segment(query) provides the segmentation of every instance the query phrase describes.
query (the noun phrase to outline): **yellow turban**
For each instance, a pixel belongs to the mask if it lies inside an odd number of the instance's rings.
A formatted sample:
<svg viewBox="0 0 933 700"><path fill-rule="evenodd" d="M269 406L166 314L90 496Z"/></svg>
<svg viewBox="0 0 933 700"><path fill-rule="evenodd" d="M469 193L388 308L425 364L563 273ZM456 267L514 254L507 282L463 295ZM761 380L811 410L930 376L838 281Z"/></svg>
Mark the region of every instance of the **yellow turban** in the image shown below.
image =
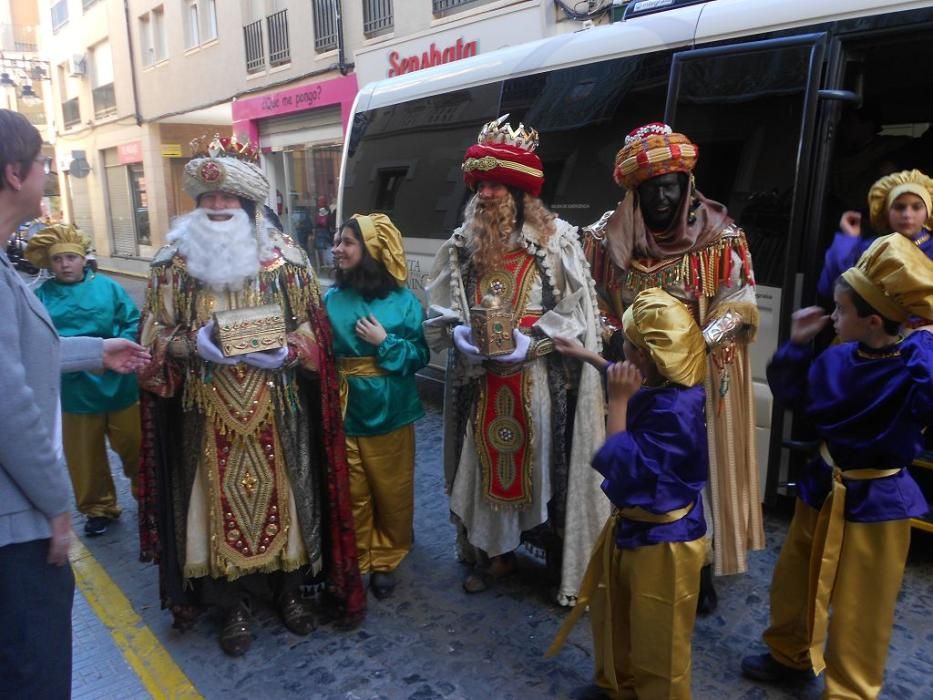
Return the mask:
<svg viewBox="0 0 933 700"><path fill-rule="evenodd" d="M870 305L881 315L893 321L904 322L912 315L933 320L933 262L909 239L899 234L890 234L879 238L862 254L856 265L842 274L842 278Z"/></svg>
<svg viewBox="0 0 933 700"><path fill-rule="evenodd" d="M384 265L391 276L401 284L406 282L408 269L403 247L401 234L392 222L389 217L383 214L376 213L368 215L354 214L351 218L356 220L360 227L366 249L373 258L379 261Z"/></svg>
<svg viewBox="0 0 933 700"><path fill-rule="evenodd" d="M686 386L694 386L704 381L706 368L706 347L701 330L685 305L660 288L650 288L639 293L623 315L623 328L626 338L636 346L648 352L662 376L675 383Z"/></svg>
<svg viewBox="0 0 933 700"><path fill-rule="evenodd" d="M31 238L25 251L25 255L32 264L40 268L50 269L51 258L56 254L71 253L84 257L86 256L89 243L88 239L75 227L69 224L56 224L41 230Z"/></svg>
<svg viewBox="0 0 933 700"><path fill-rule="evenodd" d="M875 230L881 232L890 232L890 226L888 222L888 211L898 196L907 193L914 194L923 200L927 210L927 219L925 224L929 229L933 224L933 179L918 170L907 170L885 176L876 181L869 191L868 200L871 223Z"/></svg>

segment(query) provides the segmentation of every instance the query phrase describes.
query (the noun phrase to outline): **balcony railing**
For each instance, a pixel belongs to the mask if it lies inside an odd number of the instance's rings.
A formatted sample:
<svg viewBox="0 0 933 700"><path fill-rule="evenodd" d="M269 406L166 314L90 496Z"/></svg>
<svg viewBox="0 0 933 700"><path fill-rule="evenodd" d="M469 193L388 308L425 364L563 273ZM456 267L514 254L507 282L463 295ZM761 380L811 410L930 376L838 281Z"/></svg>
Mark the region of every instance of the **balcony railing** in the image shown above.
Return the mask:
<svg viewBox="0 0 933 700"><path fill-rule="evenodd" d="M67 0L60 0L51 6L52 30L56 30L68 21L68 5Z"/></svg>
<svg viewBox="0 0 933 700"><path fill-rule="evenodd" d="M314 14L315 50L321 52L337 49L337 27L336 10L333 0L314 0L313 8Z"/></svg>
<svg viewBox="0 0 933 700"><path fill-rule="evenodd" d="M248 73L254 73L263 70L265 66L265 60L264 47L262 33L262 21L258 20L244 26L244 35L246 59L246 68Z"/></svg>
<svg viewBox="0 0 933 700"><path fill-rule="evenodd" d="M116 112L116 103L113 83L94 88L92 92L95 115L96 118L100 118L105 117Z"/></svg>
<svg viewBox="0 0 933 700"><path fill-rule="evenodd" d="M63 124L66 129L81 122L80 111L79 98L75 97L62 103L62 110Z"/></svg>
<svg viewBox="0 0 933 700"><path fill-rule="evenodd" d="M269 61L271 66L276 66L285 64L290 62L290 53L289 38L287 18L287 8L268 16L267 19L267 30L269 45Z"/></svg>
<svg viewBox="0 0 933 700"><path fill-rule="evenodd" d="M458 9L465 6L485 4L493 0L432 0L432 10L434 14L443 14L449 11Z"/></svg>
<svg viewBox="0 0 933 700"><path fill-rule="evenodd" d="M393 28L393 13L392 0L364 0L363 5L364 25L364 33L368 35Z"/></svg>

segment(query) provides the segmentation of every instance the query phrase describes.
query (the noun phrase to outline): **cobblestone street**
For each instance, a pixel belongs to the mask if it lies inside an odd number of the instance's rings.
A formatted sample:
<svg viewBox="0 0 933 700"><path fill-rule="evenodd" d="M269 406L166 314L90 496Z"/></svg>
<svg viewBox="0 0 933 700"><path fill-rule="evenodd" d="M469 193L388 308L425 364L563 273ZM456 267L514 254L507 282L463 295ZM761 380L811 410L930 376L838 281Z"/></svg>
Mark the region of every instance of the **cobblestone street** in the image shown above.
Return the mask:
<svg viewBox="0 0 933 700"><path fill-rule="evenodd" d="M245 658L226 658L217 642L218 618L207 614L186 634L172 630L170 613L160 610L156 567L138 562L136 509L119 465L112 465L125 513L103 537L81 539L73 553L78 581L74 612L74 698L209 697L227 700L266 698L409 698L413 699L566 698L589 681L592 665L589 623L582 620L557 658L542 657L566 612L552 602L551 591L541 586L543 566L529 555L520 557L520 572L487 592L470 596L460 588L465 569L454 558L454 530L449 522L440 461L441 419L439 386L422 383L428 415L417 424L415 546L398 572L399 584L393 597L380 602L370 595L368 616L360 627L344 632L324 623L306 639L287 632L271 610L258 610L255 640ZM738 675L741 656L760 649L760 635L767 622L769 577L788 522L769 516L766 521L768 549L750 556L750 573L718 580L720 604L715 614L698 619L694 636L693 689L698 700L818 698L822 688L821 681L780 691L746 681ZM929 538L917 535L898 608L883 699L921 700L933 697L933 659L929 652L933 638L933 565ZM121 279L140 302L142 283ZM83 517L75 515L74 531L83 534Z"/></svg>

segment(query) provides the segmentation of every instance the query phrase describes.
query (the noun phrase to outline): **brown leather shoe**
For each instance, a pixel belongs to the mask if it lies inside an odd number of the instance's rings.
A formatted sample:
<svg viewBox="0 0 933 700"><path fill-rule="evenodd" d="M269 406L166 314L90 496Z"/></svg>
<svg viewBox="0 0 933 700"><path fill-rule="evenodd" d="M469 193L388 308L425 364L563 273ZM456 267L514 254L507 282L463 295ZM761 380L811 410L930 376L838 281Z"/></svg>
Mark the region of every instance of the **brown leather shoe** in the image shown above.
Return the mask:
<svg viewBox="0 0 933 700"><path fill-rule="evenodd" d="M235 657L241 656L247 652L252 642L252 637L249 613L244 605L240 604L228 611L220 636L220 645L224 652L230 656Z"/></svg>
<svg viewBox="0 0 933 700"><path fill-rule="evenodd" d="M284 624L289 631L300 636L306 636L316 628L314 616L301 600L297 591L292 591L281 595L279 599L279 611Z"/></svg>

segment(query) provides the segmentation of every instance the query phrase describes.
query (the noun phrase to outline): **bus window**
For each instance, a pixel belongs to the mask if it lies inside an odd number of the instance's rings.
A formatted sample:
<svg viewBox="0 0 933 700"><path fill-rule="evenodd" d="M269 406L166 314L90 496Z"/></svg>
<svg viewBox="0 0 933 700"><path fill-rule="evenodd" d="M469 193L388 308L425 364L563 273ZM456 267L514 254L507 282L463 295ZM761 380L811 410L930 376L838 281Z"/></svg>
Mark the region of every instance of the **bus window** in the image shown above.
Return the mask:
<svg viewBox="0 0 933 700"><path fill-rule="evenodd" d="M506 80L503 87L502 112L508 113L513 124L520 121L539 130L541 143L538 152L544 164L545 180L542 198L561 217L576 225L583 226L597 221L604 211L614 208L623 195L612 179L615 154L623 144L625 135L638 126L662 118L672 55L671 50L604 61Z"/></svg>
<svg viewBox="0 0 933 700"><path fill-rule="evenodd" d="M355 116L350 138L343 184L343 213L382 211L390 215L406 238L446 239L456 226L466 191L460 167L464 150L475 141L480 126L498 116L501 83L490 84L374 109Z"/></svg>

